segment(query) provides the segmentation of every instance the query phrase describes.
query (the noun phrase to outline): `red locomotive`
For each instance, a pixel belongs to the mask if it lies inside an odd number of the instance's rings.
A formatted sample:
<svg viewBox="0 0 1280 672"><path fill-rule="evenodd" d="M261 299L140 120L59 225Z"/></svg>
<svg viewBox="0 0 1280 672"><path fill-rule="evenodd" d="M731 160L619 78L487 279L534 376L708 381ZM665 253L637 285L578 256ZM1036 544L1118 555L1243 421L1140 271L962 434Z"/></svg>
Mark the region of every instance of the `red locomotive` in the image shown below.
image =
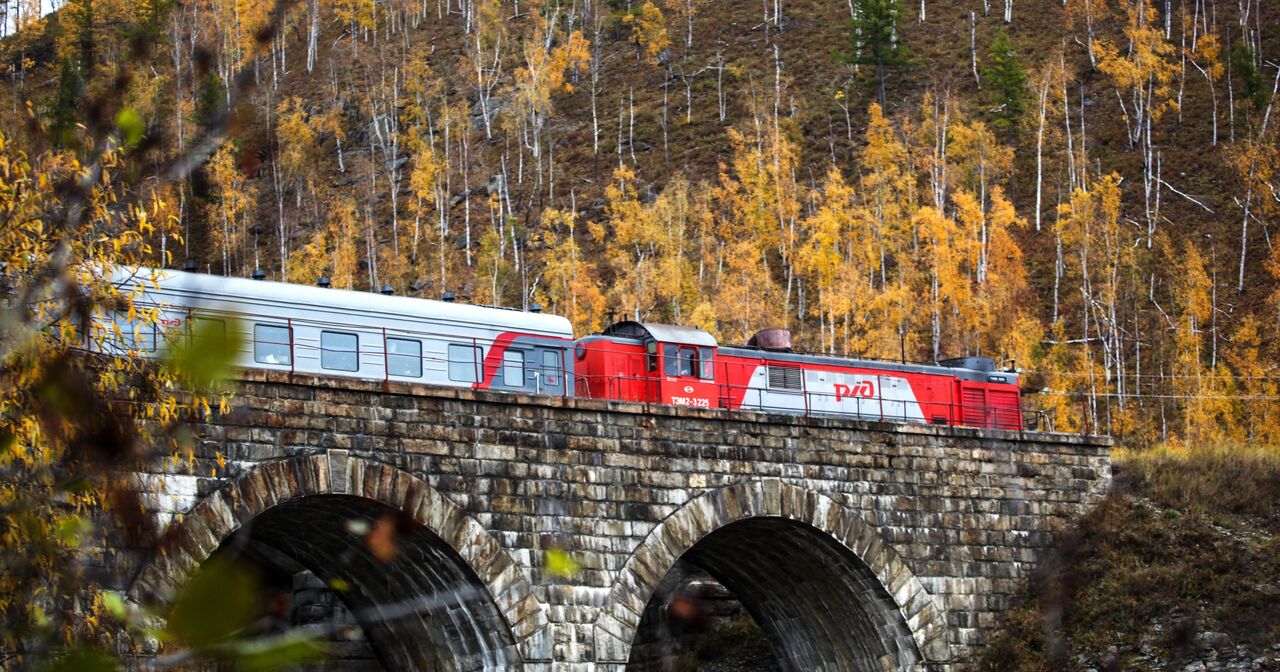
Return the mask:
<svg viewBox="0 0 1280 672"><path fill-rule="evenodd" d="M1021 430L1022 422L1017 372L997 369L993 360L983 357L968 357L927 365L854 359L793 353L786 332L774 330L763 331L742 347L720 347L709 333L686 327L626 321L612 325L601 334L580 339L575 343L574 372L578 396L686 406L858 417L868 419Z"/></svg>

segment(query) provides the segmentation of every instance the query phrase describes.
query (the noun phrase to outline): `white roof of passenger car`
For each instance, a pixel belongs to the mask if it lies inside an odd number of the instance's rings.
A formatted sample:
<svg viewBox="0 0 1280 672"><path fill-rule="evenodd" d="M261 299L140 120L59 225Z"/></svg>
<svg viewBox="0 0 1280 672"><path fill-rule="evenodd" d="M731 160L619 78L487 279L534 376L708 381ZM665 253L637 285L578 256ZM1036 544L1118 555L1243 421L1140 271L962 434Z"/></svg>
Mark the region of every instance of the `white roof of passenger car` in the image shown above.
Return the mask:
<svg viewBox="0 0 1280 672"><path fill-rule="evenodd" d="M326 288L315 286L194 273L166 269L120 268L112 277L120 285L144 285L150 300L159 303L174 303L170 295L185 297L181 305L206 305L212 308L231 302L244 302L279 305L288 304L297 308L383 316L390 320L411 320L466 323L504 330L572 339L572 327L568 320L560 316L394 295ZM159 287L158 295L151 287L153 283Z"/></svg>

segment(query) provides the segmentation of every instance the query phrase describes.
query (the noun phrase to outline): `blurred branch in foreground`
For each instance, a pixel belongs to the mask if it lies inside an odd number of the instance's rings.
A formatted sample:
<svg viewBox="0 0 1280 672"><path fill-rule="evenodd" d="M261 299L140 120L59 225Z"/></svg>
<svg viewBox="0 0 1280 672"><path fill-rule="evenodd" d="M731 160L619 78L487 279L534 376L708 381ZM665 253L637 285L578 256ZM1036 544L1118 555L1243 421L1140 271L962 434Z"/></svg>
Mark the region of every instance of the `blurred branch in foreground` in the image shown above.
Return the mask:
<svg viewBox="0 0 1280 672"><path fill-rule="evenodd" d="M215 563L205 579L188 588L162 621L163 605L145 605L132 611L118 594L100 588L127 582L101 558L104 538L123 534L131 547L157 552L168 539L145 509L130 473L161 465L175 470L194 454L190 424L227 401L222 385L235 344L202 342L200 353L175 343L164 361L139 357L139 325L154 329L159 311L136 302L142 289L124 290L113 275L122 267L170 266L169 245L182 242L178 218L169 202L180 187L235 130L245 96L257 83L251 58L205 116L201 131L177 157L164 158L162 133L147 128L130 104L129 87L153 45L144 26L129 29L126 55L111 73L102 67L83 67L61 113L49 119L27 104L28 131L35 140L25 151L0 132L0 475L0 663L7 668L105 670L119 667L109 652L128 654L140 638L182 648L155 661L158 668L203 658L231 660L248 669L267 669L316 658L324 650L315 640L338 626L323 624L263 634L251 582L241 570ZM368 618L398 618L467 599L467 590L386 607ZM276 0L263 27L253 35L256 53L266 51L291 0ZM158 3L148 22L161 26L170 3ZM88 352L87 344L114 343L106 352Z"/></svg>

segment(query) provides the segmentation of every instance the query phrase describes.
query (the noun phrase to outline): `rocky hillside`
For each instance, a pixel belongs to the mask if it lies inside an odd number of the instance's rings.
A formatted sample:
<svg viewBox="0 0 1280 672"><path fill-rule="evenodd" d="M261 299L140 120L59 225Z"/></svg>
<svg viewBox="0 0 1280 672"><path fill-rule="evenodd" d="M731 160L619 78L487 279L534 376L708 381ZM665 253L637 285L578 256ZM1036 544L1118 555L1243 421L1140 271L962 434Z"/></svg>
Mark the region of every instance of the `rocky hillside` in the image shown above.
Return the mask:
<svg viewBox="0 0 1280 672"><path fill-rule="evenodd" d="M1108 499L1064 538L1053 564L1030 584L1022 604L1009 612L1003 633L993 641L979 669L991 671L1063 670L1192 670L1251 671L1280 669L1280 491L1280 460L1275 453L1208 449L1198 452L1168 452L1124 456L1116 462L1116 487Z"/></svg>

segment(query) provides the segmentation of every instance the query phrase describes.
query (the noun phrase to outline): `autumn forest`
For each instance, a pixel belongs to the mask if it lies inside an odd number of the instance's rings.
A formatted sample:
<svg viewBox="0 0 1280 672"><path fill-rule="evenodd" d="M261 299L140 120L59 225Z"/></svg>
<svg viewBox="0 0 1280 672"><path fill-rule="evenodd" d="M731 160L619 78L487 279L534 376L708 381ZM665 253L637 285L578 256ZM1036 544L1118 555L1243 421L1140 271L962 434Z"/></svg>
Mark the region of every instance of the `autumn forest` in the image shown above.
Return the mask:
<svg viewBox="0 0 1280 672"><path fill-rule="evenodd" d="M1269 338L1280 319L1280 256L1268 234L1280 219L1280 6L1260 0L919 0L761 0L278 0L68 0L45 17L29 0L4 1L2 151L50 168L88 151L86 118L115 124L151 165L193 155L199 166L176 180L140 180L129 190L149 242L149 264L308 283L327 275L336 287L436 297L450 291L465 301L562 313L584 334L622 318L695 325L738 344L760 328L787 326L803 350L919 361L980 353L1020 367L1041 428L1114 434L1128 443L1280 443L1280 348ZM115 89L121 104L95 110L93 102Z"/></svg>

